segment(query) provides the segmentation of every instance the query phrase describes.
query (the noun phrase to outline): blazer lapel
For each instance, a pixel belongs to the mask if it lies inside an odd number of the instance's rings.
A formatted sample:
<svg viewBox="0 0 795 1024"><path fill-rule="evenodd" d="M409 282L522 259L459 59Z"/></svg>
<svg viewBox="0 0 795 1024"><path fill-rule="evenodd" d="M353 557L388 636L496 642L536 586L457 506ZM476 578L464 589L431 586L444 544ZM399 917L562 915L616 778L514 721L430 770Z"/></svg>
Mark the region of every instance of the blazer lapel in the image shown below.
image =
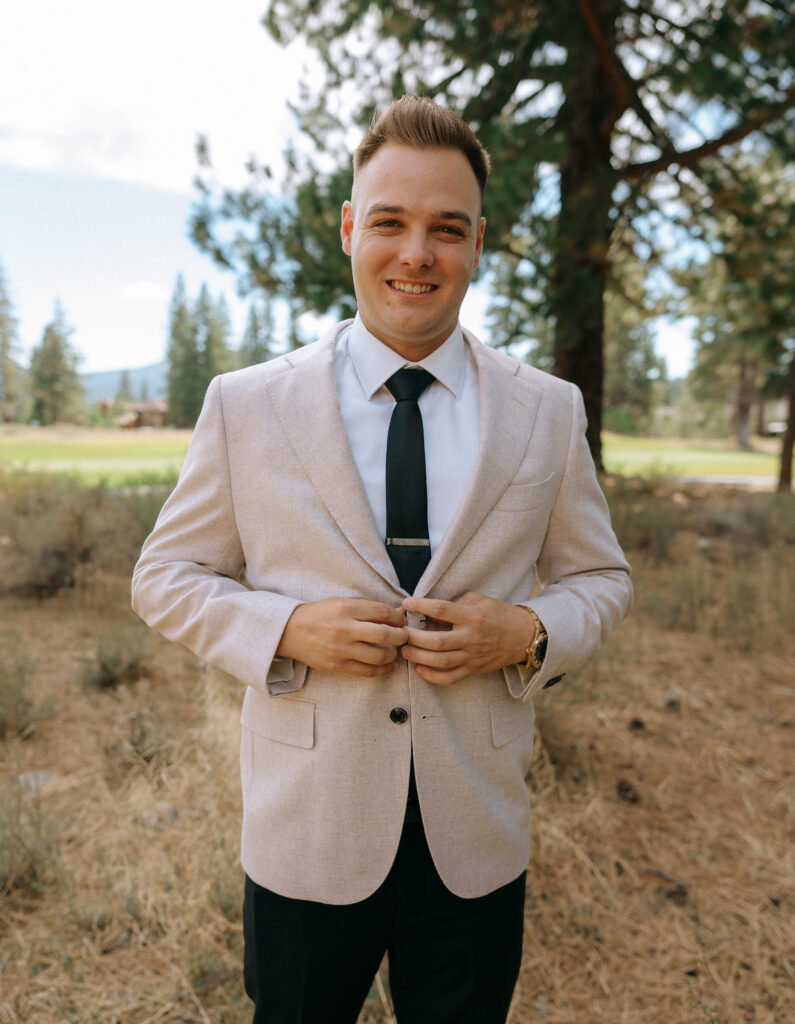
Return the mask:
<svg viewBox="0 0 795 1024"><path fill-rule="evenodd" d="M299 461L308 475L332 517L355 549L399 592L400 588L396 573L377 529L350 446L338 403L334 367L334 351L337 337L346 324L331 329L313 348L300 350L292 357L290 368L266 384L274 409Z"/></svg>
<svg viewBox="0 0 795 1024"><path fill-rule="evenodd" d="M470 344L478 369L480 404L480 431L479 450L469 490L418 585L416 594L421 597L428 593L463 549L515 475L527 449L542 395L534 385L518 376L519 366L476 340L473 336L465 332L466 341Z"/></svg>

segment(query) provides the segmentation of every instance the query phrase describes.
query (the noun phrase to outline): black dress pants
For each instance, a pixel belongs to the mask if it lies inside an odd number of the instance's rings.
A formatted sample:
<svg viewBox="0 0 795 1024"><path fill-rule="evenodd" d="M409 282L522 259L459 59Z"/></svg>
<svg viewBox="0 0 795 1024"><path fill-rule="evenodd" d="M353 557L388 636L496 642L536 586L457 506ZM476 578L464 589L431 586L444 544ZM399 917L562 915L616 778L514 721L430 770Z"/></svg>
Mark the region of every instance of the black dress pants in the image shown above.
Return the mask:
<svg viewBox="0 0 795 1024"><path fill-rule="evenodd" d="M405 825L395 861L384 883L370 897L356 904L337 906L281 897L246 878L244 906L245 988L255 1005L253 1024L354 1024L383 957L388 952L390 986L398 1024L505 1024L520 965L523 929L525 874L492 893L470 900L450 894L441 881L431 859L421 822Z"/></svg>

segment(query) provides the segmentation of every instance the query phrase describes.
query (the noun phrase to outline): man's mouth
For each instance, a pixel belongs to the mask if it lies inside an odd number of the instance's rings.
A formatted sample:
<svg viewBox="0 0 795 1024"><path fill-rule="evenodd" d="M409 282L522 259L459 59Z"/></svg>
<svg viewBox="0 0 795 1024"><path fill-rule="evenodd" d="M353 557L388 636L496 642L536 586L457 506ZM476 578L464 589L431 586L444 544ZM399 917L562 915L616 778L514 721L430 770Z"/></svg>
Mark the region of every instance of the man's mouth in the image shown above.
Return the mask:
<svg viewBox="0 0 795 1024"><path fill-rule="evenodd" d="M436 290L438 286L434 284L412 283L414 282L395 280L388 280L389 286L396 290L410 294L426 294Z"/></svg>

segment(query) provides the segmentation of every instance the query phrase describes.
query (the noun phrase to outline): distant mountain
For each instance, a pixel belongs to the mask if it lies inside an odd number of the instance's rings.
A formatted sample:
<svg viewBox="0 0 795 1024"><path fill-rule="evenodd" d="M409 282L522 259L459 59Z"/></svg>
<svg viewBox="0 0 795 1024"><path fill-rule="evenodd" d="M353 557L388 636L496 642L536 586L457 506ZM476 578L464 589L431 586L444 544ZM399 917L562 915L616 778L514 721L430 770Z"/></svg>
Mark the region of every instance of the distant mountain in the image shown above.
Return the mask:
<svg viewBox="0 0 795 1024"><path fill-rule="evenodd" d="M121 389L122 375L126 372L130 397L134 400L164 398L167 393L167 365L166 360L142 367L80 374L80 378L85 390L87 404L91 405L104 400L113 401Z"/></svg>

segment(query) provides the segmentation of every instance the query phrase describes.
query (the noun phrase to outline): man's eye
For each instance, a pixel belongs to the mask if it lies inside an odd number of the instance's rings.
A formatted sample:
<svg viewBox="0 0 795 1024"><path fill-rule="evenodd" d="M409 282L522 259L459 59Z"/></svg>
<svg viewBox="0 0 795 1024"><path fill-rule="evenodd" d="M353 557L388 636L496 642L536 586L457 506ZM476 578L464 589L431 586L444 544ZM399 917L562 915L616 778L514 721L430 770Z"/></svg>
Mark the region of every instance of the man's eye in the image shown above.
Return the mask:
<svg viewBox="0 0 795 1024"><path fill-rule="evenodd" d="M398 226L398 222L395 220L383 220L376 223L375 227L393 228Z"/></svg>
<svg viewBox="0 0 795 1024"><path fill-rule="evenodd" d="M464 237L464 233L459 229L451 225L442 225L439 229L441 233L452 235L458 237Z"/></svg>

